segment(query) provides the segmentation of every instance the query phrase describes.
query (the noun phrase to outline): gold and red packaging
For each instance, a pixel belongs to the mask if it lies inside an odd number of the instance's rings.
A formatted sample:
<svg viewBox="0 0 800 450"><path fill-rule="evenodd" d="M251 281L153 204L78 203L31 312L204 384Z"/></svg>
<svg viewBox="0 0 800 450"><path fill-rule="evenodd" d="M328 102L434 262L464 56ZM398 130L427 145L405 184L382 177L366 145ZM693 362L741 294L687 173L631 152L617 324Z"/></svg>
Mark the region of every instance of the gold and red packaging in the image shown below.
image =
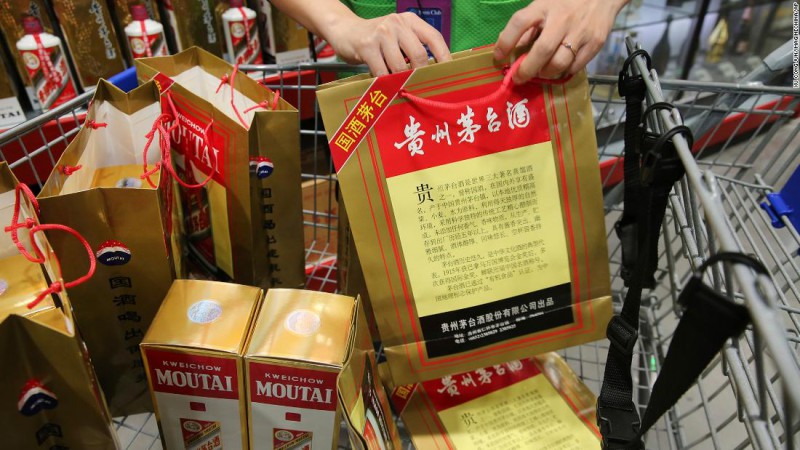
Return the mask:
<svg viewBox="0 0 800 450"><path fill-rule="evenodd" d="M117 28L122 34L120 41L126 56L131 54L129 41L124 34L124 28L133 21L129 6L136 4L142 4L146 9L149 17L157 22L162 22L156 0L107 0L112 6L113 19L117 26ZM166 26L165 28L165 36L166 34Z"/></svg>
<svg viewBox="0 0 800 450"><path fill-rule="evenodd" d="M221 23L219 17L219 11L225 6L216 0L162 0L167 17L162 23L169 25L172 30L175 43L175 53L185 50L193 46L199 47L221 58L224 40L221 34Z"/></svg>
<svg viewBox="0 0 800 450"><path fill-rule="evenodd" d="M600 433L596 426L595 408L596 398L564 361L556 353L547 353L536 357L517 360L393 389L391 399L394 408L401 416L417 448L446 448L456 450L503 450L511 448L555 448L600 449Z"/></svg>
<svg viewBox="0 0 800 450"><path fill-rule="evenodd" d="M6 62L4 58L0 54L0 129L4 129L9 128L26 120L26 118L19 101L10 72L11 69Z"/></svg>
<svg viewBox="0 0 800 450"><path fill-rule="evenodd" d="M334 448L339 433L340 413L338 408L336 380L347 358L354 330L356 300L351 297L312 291L285 289L271 289L267 293L244 357L248 389L249 441L252 449L294 448L287 445L294 442L307 442L309 449Z"/></svg>
<svg viewBox="0 0 800 450"><path fill-rule="evenodd" d="M95 0L59 0L51 2L77 72L79 84L85 89L94 87L102 77L108 79L126 69L125 58L113 25L111 15L106 3Z"/></svg>
<svg viewBox="0 0 800 450"><path fill-rule="evenodd" d="M241 358L253 319L259 307L262 294L260 289L236 284L194 280L176 280L171 288L141 345L148 381L165 450L229 449L247 449L246 414L244 370Z"/></svg>
<svg viewBox="0 0 800 450"><path fill-rule="evenodd" d="M263 23L262 45L266 53L275 59L275 64L294 64L311 61L308 30L293 19L272 6L268 0L258 0L257 14L259 23Z"/></svg>
<svg viewBox="0 0 800 450"><path fill-rule="evenodd" d="M13 54L14 64L23 83L28 97L35 111L41 109L39 97L35 91L36 82L24 61L22 53L15 50L15 44L26 34L23 28L23 18L28 17L34 17L38 19L46 33L55 34L54 26L51 20L45 0L0 0L0 31L11 49ZM52 58L62 81L69 81L70 76L67 61L68 56L63 53ZM75 96L74 86L69 82L65 88L72 91L71 98ZM39 80L38 85L55 84ZM65 99L71 95L64 95Z"/></svg>

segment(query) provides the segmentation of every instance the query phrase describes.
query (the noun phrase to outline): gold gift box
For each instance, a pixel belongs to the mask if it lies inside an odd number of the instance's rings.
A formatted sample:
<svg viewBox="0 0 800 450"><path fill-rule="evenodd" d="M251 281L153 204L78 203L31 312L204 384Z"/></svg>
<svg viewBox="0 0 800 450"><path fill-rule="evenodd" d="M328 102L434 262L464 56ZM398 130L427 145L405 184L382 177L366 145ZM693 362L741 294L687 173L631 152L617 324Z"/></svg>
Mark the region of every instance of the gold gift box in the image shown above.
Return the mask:
<svg viewBox="0 0 800 450"><path fill-rule="evenodd" d="M241 355L244 350L251 324L260 304L262 291L257 288L227 283L193 280L175 280L141 345L149 386L165 450L190 448L208 443L226 448L247 448L244 370ZM198 441L198 435L206 438Z"/></svg>
<svg viewBox="0 0 800 450"><path fill-rule="evenodd" d="M264 448L265 443L291 442L298 439L311 441L315 448L322 442L336 448L341 414L337 399L337 378L350 354L355 333L356 299L346 296L313 291L286 289L272 289L267 292L264 303L258 316L244 357L248 390L249 441L252 448Z"/></svg>

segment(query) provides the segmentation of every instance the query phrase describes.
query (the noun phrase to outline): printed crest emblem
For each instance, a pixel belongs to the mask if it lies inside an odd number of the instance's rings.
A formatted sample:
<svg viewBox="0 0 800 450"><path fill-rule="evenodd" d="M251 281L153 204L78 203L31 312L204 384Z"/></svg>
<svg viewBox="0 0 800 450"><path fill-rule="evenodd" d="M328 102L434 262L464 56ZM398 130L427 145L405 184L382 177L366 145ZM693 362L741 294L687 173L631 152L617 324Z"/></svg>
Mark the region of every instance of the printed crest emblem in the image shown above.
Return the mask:
<svg viewBox="0 0 800 450"><path fill-rule="evenodd" d="M22 56L26 67L31 70L35 70L39 69L40 65L40 59L33 53L29 52L25 52Z"/></svg>
<svg viewBox="0 0 800 450"><path fill-rule="evenodd" d="M144 42L141 38L131 38L130 43L131 41L131 46L134 53L139 54L144 54L146 51L146 46Z"/></svg>
<svg viewBox="0 0 800 450"><path fill-rule="evenodd" d="M231 24L230 31L231 29L231 35L235 38L241 38L245 36L245 28L243 24L239 22Z"/></svg>
<svg viewBox="0 0 800 450"><path fill-rule="evenodd" d="M127 264L131 259L132 255L130 249L120 242L113 240L108 240L100 246L96 253L97 260L101 263L108 266L115 266Z"/></svg>
<svg viewBox="0 0 800 450"><path fill-rule="evenodd" d="M259 157L251 159L250 163L250 167L251 173L254 173L258 179L264 179L270 177L274 170L274 164L269 158L263 157Z"/></svg>
<svg viewBox="0 0 800 450"><path fill-rule="evenodd" d="M58 400L56 395L37 380L32 379L27 382L23 388L18 401L18 409L20 413L26 416L32 416L45 409L55 409L58 405Z"/></svg>

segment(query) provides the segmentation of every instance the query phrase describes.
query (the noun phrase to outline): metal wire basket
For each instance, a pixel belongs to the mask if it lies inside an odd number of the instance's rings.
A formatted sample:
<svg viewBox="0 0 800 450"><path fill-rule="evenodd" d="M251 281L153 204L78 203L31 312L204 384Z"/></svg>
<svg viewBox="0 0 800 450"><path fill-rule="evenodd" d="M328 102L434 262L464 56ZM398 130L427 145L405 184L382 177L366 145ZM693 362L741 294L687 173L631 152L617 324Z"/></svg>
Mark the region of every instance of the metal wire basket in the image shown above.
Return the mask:
<svg viewBox="0 0 800 450"><path fill-rule="evenodd" d="M647 449L704 448L725 449L756 448L794 448L800 402L798 354L800 339L800 262L798 256L800 237L788 217L777 217L783 228L776 228L760 204L784 182L800 161L800 121L794 117L800 101L800 92L787 88L767 87L762 85L659 81L655 73L645 76L649 103L680 97L673 112L661 111L651 117L648 127L657 132L669 129L686 118L697 139L693 149L679 135L674 140L688 173L674 188L662 232L657 287L644 298L640 319L640 336L633 369L638 404L645 405L681 312L676 303L677 295L693 269L715 251L741 251L755 255L771 270L773 284L758 282L749 269L713 270L708 282L750 309L755 324L741 339L729 343L693 387L647 436ZM313 202L305 210L305 227L312 237L306 253L309 288L330 291L336 288L335 258L337 218L333 208L335 180L313 90L321 81L335 78L338 72L359 70L342 64L313 64L241 67L300 108L304 166L303 181L313 181ZM0 159L8 161L18 177L31 184L42 184L61 152L82 125L85 108L92 95L88 93L0 135ZM624 291L620 273L620 246L612 228L621 211L619 189L615 185L620 182L624 101L616 95L615 77L590 77L606 199L606 213L613 291L618 304ZM594 393L599 393L608 346L607 340L560 352ZM115 419L124 449L161 449L156 423L151 413ZM644 61L635 62L633 69L646 74Z"/></svg>

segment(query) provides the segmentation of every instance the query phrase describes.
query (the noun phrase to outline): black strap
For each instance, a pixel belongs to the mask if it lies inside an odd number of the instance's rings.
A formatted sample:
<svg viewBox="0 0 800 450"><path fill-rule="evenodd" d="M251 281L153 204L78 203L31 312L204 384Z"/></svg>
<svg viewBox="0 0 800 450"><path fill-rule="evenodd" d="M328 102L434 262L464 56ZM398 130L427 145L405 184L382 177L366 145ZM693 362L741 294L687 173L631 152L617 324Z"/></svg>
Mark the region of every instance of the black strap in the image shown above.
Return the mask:
<svg viewBox="0 0 800 450"><path fill-rule="evenodd" d="M628 73L628 69L637 55L643 55L649 60L649 55L643 50L637 50L627 58L619 75L618 88L620 95L626 98L626 119L624 127L624 143L625 151L623 164L624 174L624 199L622 216L615 225L615 229L622 246L622 255L621 276L627 287L635 268L638 238L637 233L637 214L636 207L639 203L639 193L640 165L641 159L640 146L642 138L642 129L640 125L642 118L642 106L646 93L646 86L641 75L632 75Z"/></svg>
<svg viewBox="0 0 800 450"><path fill-rule="evenodd" d="M654 110L671 109L671 105L660 103L653 104L642 117L641 106L644 96L626 72L634 56L647 54L636 51L626 61L620 74L620 94L626 95L625 196L623 215L616 226L623 250L623 273L628 289L621 312L608 323L607 336L610 342L603 383L597 405L598 425L603 437L603 447L607 449L644 449L643 435L691 386L729 338L739 335L750 321L747 308L728 301L702 282L703 272L709 265L721 260L746 264L765 274L763 267L754 267L759 263L746 255L721 253L713 257L696 272L682 292L678 301L687 308L677 327L642 420L632 399L633 385L631 374L632 355L638 336L639 314L643 289L654 287L658 256L658 238L672 187L683 175L684 169L672 141L677 134L683 135L691 147L693 140L689 128L680 125L658 136L643 132L639 122Z"/></svg>
<svg viewBox="0 0 800 450"><path fill-rule="evenodd" d="M702 283L702 276L705 269L718 261L726 261L749 266L758 273L767 275L766 269L760 262L749 256L738 253L718 253L703 264L689 281L677 301L686 308L676 329L660 371L652 390L649 403L641 423L640 436L654 425L656 421L674 405L699 377L728 339L739 336L750 322L750 316L746 307L727 300L720 293Z"/></svg>

